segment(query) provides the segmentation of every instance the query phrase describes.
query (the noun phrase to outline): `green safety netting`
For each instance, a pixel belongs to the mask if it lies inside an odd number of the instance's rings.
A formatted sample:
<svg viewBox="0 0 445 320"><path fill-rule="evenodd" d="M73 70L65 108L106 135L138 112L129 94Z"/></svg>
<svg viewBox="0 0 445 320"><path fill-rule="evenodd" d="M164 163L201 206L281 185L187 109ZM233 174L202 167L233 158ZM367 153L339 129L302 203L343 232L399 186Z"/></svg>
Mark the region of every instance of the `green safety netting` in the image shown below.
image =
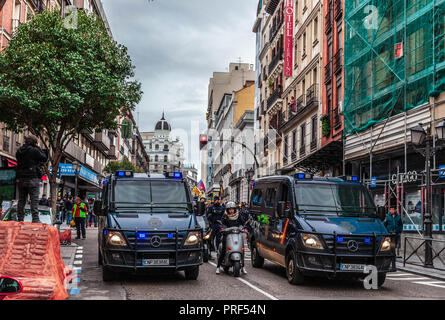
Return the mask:
<svg viewBox="0 0 445 320"><path fill-rule="evenodd" d="M345 4L344 65L344 105L343 109L345 133L349 134L363 130L389 117L428 102L430 97L437 97L445 88L445 0L346 0Z"/></svg>

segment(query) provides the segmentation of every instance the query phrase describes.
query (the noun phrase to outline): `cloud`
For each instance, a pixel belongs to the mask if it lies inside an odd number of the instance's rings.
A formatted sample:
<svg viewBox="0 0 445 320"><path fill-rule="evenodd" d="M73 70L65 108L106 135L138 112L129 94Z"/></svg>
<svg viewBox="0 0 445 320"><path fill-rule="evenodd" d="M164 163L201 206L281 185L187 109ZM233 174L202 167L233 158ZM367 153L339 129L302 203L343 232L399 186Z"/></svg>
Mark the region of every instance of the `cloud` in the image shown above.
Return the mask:
<svg viewBox="0 0 445 320"><path fill-rule="evenodd" d="M127 47L135 68L135 78L142 83L143 97L135 113L137 119L139 114L139 131L152 131L164 109L167 119L173 127L190 132L197 124L202 132L206 127L205 115L207 108L207 91L209 80L214 71L226 71L230 62L236 62L241 56L242 62L255 63L255 35L252 31L258 0L101 0L115 40ZM194 163L200 169L199 151L192 148L198 144L185 143L189 147L185 152L186 160Z"/></svg>

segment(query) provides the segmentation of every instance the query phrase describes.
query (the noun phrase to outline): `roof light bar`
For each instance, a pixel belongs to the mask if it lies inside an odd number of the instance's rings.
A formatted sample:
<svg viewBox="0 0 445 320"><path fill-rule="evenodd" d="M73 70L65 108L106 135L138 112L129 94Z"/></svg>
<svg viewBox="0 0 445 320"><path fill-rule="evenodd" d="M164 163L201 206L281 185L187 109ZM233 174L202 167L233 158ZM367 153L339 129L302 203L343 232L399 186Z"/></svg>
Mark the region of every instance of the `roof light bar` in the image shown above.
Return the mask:
<svg viewBox="0 0 445 320"><path fill-rule="evenodd" d="M165 174L164 174L166 178L181 179L183 178L182 172L165 172Z"/></svg>
<svg viewBox="0 0 445 320"><path fill-rule="evenodd" d="M115 176L120 178L125 177L133 177L133 171L126 170L122 170L120 171L116 171Z"/></svg>
<svg viewBox="0 0 445 320"><path fill-rule="evenodd" d="M309 173L296 173L294 176L295 179L302 180L309 180L313 179L313 174Z"/></svg>

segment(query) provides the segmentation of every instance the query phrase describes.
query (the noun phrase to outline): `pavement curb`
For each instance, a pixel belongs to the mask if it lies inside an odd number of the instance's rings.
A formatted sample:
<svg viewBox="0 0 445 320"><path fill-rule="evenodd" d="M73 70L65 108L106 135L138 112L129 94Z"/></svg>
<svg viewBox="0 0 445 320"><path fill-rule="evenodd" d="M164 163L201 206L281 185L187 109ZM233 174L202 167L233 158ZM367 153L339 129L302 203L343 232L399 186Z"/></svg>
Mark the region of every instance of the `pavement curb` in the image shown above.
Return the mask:
<svg viewBox="0 0 445 320"><path fill-rule="evenodd" d="M408 272L412 273L417 275L426 276L430 278L436 279L438 280L445 281L445 275L429 274L431 273L422 272L419 270L412 268L400 266L396 266L396 269L401 271Z"/></svg>

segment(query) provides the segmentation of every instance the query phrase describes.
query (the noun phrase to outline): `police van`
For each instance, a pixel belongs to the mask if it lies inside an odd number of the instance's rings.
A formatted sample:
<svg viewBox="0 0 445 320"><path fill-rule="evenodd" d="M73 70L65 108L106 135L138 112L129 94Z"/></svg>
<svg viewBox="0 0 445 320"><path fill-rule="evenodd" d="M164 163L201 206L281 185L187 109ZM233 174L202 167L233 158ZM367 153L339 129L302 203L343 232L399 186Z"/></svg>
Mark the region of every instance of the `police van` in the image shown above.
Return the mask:
<svg viewBox="0 0 445 320"><path fill-rule="evenodd" d="M293 284L302 284L308 276L326 276L330 278L365 278L365 269L377 269L378 287L384 283L387 272L394 271L395 253L393 235L388 233L382 222L368 189L358 181L358 177L351 176L339 178L316 177L308 173L299 173L292 176L273 176L256 179L252 192L250 207L251 214L256 217L249 244L252 252L251 257L253 267L261 268L267 259L285 268L288 281Z"/></svg>
<svg viewBox="0 0 445 320"><path fill-rule="evenodd" d="M160 174L142 174L129 171L119 171L106 178L103 188L102 201L96 201L94 209L99 218L98 261L102 268L104 281L113 280L118 272L149 272L155 270L183 270L187 280L196 280L199 274L199 267L202 263L203 239L202 229L198 223L196 217L205 213L204 203L198 203L194 206L188 185L180 172Z"/></svg>

